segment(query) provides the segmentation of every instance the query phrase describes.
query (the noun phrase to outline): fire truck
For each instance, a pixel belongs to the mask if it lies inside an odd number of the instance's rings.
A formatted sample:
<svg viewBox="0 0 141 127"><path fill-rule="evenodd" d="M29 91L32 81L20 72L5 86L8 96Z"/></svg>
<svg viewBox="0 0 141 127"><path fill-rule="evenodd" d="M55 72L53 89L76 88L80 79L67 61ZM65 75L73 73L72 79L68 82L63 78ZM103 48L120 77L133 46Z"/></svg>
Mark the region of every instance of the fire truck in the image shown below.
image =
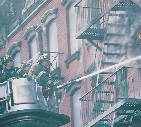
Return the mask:
<svg viewBox="0 0 141 127"><path fill-rule="evenodd" d="M66 115L53 112L48 109L48 103L47 98L44 97L42 92L41 88L36 81L37 80L27 80L27 78L21 78L17 79L13 79L12 81L6 81L2 83L0 83L0 127L40 127L38 126L45 127L59 127L68 123L69 123L69 116Z"/></svg>

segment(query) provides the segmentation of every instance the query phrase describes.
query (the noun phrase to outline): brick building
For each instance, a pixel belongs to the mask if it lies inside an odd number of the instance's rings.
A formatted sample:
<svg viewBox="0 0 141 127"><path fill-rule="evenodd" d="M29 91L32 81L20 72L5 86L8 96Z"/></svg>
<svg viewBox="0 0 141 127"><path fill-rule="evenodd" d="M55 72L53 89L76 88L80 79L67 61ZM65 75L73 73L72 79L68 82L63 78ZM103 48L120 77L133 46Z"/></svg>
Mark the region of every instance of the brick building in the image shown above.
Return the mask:
<svg viewBox="0 0 141 127"><path fill-rule="evenodd" d="M89 127L91 126L96 127L100 127L135 126L139 127L140 115L140 88L139 84L140 80L140 60L133 61L124 65L126 67L116 66L108 70L89 77L82 80L79 78L90 74L99 70L127 60L140 55L141 46L140 48L141 33L140 29L141 19L140 15L141 9L141 0L106 0L108 1L100 0L34 0L11 0L9 1L3 0L0 6L0 14L2 18L0 20L0 55L1 59L5 54L11 55L15 61L15 66L19 66L22 61L36 63L40 54L48 53L52 62L50 69L52 76L57 77L61 83L64 83L78 79L76 82L72 82L63 89L59 90L57 96L59 102L54 104L57 108L59 103L59 113L70 116L70 123L62 127L78 127L82 126Z"/></svg>
<svg viewBox="0 0 141 127"><path fill-rule="evenodd" d="M50 66L51 75L56 77L64 83L68 81L73 80L84 75L91 73L95 68L94 60L96 56L97 52L100 52L96 48L91 46L88 41L75 39L76 29L76 14L74 6L77 2L74 0L69 1L63 0L55 1L57 0L36 0L22 1L18 0L14 1L4 1L1 5L1 17L6 17L1 20L1 39L0 43L1 47L0 51L1 53L1 58L6 54L10 55L14 58L15 62L15 66L19 66L22 61L36 63L40 54L48 53L52 62L52 66ZM61 101L59 109L59 113L70 116L71 122L65 127L76 126L81 126L81 120L74 122L74 119L80 119L80 108L77 107L80 106L80 101L78 100L82 94L86 93L87 91L91 89L90 80L86 80L75 83L71 84L66 88L59 91L60 92L63 94L58 94L59 98L61 95ZM81 95L80 86L82 87L82 93ZM55 106L57 105L55 102Z"/></svg>

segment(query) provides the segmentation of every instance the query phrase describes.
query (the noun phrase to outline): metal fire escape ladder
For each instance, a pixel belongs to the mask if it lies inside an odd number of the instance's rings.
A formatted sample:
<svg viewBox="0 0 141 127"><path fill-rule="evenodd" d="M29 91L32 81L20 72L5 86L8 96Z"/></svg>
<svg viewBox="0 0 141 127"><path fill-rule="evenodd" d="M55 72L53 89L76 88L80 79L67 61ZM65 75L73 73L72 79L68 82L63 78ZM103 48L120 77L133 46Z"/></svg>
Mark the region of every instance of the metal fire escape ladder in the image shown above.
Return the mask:
<svg viewBox="0 0 141 127"><path fill-rule="evenodd" d="M140 70L137 69L139 68L127 67L122 67L100 83L90 91L85 94L80 100L84 103L84 109L85 105L87 105L86 110L87 115L83 114L86 118L85 126L84 127L122 127L130 127L130 126L137 117L140 116L141 112L141 105L140 92L141 86L136 84L141 82L141 80L136 77L141 75L140 74ZM112 80L115 79L115 82L113 84L114 88L110 86L110 81L114 81ZM136 83L132 83L133 79L134 79ZM120 75L121 75L119 79L116 79ZM82 113L85 113L85 110L83 110ZM129 94L132 90L133 93ZM88 106L87 102L88 103L90 104ZM89 121L86 120L89 119Z"/></svg>
<svg viewBox="0 0 141 127"><path fill-rule="evenodd" d="M126 35L128 28L128 15L126 11L124 11L124 8L121 9L122 6L124 6L124 4L129 4L127 3L120 3L112 9L111 10L109 14L109 20L106 28L106 32L105 37L103 41L104 42L103 53L101 63L101 68L104 68L114 64L118 63L120 59L126 52L123 52L122 46L125 46L121 43L122 41L120 40L125 39L123 38L127 36ZM121 119L123 116L122 122L117 122L118 125L130 125L131 122L130 121L132 120L133 116L129 115L125 114L127 115L120 115ZM116 70L109 70L111 71L107 71L100 74L102 74L104 78L109 77L107 76L115 71ZM115 121L114 121L116 114L117 116L116 112L114 112L113 119L113 123L115 123ZM99 118L99 122L95 124L95 126L93 127L97 127L97 126L100 121L100 119ZM103 119L108 118L106 115L105 118L101 118ZM105 103L105 101L101 101L104 103ZM124 42L125 44L128 42ZM112 108L112 104L111 102L111 106ZM102 94L101 96L103 96ZM115 127L114 125L113 127Z"/></svg>
<svg viewBox="0 0 141 127"><path fill-rule="evenodd" d="M109 8L105 10L106 13L102 12L99 16L100 17L95 17L83 30L78 33L77 39L86 39L101 52L101 57L98 69L102 69L114 64L118 63L121 59L126 53L125 44L129 41L125 39L128 37L129 27L129 16L130 16L127 12L132 10L136 6L130 1L132 0L117 0L119 1L115 1L115 5L111 8L109 10ZM128 100L123 100L120 102L115 104L114 101L116 94L115 88L116 89L114 85L117 77L115 76L107 80L106 79L116 71L113 69L108 71L100 73L97 77L97 84L95 88L85 94L80 100L84 104L82 108L82 112L84 115L82 116L84 121L84 127L111 127L109 126L117 127L119 127L115 125L115 117L117 120L117 115L119 115L118 119L120 120L118 121L123 123L123 125L128 121L132 121L133 116L131 115L132 113L124 111L125 106L127 108L133 104ZM107 23L105 28L101 29L95 28L96 24L103 17L108 15L109 19ZM95 44L94 40L99 40L99 42L102 42L102 47L100 47L96 44ZM119 109L123 111L119 114L115 111ZM114 125L106 124L106 121L110 121ZM101 77L103 77L103 81L101 83ZM113 111L114 115L110 116Z"/></svg>
<svg viewBox="0 0 141 127"><path fill-rule="evenodd" d="M113 11L110 11L109 14L109 19L107 23L106 32L103 42L103 44L101 58L99 66L99 69L102 69L111 65L117 64L116 63L119 61L120 57L124 54L121 52L121 48L122 46L121 41L117 41L121 39L118 38L124 37L125 32L126 30L123 31L123 33L115 30L119 28L120 28L121 32L126 26L127 25L120 23L121 19L123 21L125 17L126 14L120 14L122 13L116 14L116 12L115 10L113 15ZM103 77L104 80L116 70L108 70L110 71L103 72L98 75L97 84L99 83L99 78ZM100 94L101 92L101 98L104 98L103 93L104 93L108 90L105 90L105 88L102 88ZM101 102L102 103L108 103L112 106L113 101L106 101L102 99ZM113 87L112 82L114 82L114 80L106 84L109 84L110 89L114 89L114 85ZM115 91L111 91L112 94ZM115 39L116 37L116 41Z"/></svg>
<svg viewBox="0 0 141 127"><path fill-rule="evenodd" d="M119 62L121 57L126 54L125 49L121 48L124 47L127 42L122 40L128 35L128 27L129 29L128 22L129 17L128 15L124 8L125 7L130 5L130 3L124 3L121 2L113 8L111 10L109 13L109 18L106 29L106 33L103 42L102 53L101 58L100 65L99 69L102 69L111 65L113 65ZM110 96L112 96L112 92L114 94L114 86L112 86L112 82L113 82L116 80L114 79L107 83L107 86L109 83L108 89L113 89L113 91L107 91L104 87L100 89L101 90L96 92L98 92L100 97L98 99L97 103L101 103L100 105L108 106L109 108L113 106L113 100L104 100L105 96L104 93L109 92L110 92ZM108 70L110 71L103 72L98 75L97 83L99 83L99 79L102 75L103 79L105 79L110 75L116 71L114 70ZM99 116L96 118L99 123L100 121L100 124L97 123L93 125L93 127L97 127L97 126L101 125L105 126L105 123L101 124L100 120L101 121L106 121L104 120L108 119L108 113L107 111L107 116L99 118L101 117ZM126 117L124 117L123 123L125 124L127 120L132 119L132 116L126 115ZM102 108L94 111L100 112L103 110L103 106L100 107ZM115 108L113 111L116 110ZM104 111L103 112L104 114ZM110 120L110 117L109 118ZM114 117L113 118L114 120Z"/></svg>

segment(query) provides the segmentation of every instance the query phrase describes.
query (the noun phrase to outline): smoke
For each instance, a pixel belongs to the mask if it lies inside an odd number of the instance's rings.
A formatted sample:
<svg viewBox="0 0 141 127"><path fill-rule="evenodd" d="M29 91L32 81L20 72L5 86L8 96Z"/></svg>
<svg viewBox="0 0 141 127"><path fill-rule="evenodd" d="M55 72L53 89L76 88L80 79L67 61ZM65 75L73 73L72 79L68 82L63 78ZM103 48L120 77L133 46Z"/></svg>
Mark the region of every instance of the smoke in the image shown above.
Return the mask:
<svg viewBox="0 0 141 127"><path fill-rule="evenodd" d="M134 13L134 15L135 16L131 17L135 19L133 23L131 24L130 31L130 36L132 37L137 29L139 28L140 25L141 27L141 19L140 14L141 12Z"/></svg>
<svg viewBox="0 0 141 127"><path fill-rule="evenodd" d="M105 71L109 70L113 68L118 67L122 65L124 65L131 62L135 61L139 59L141 59L141 55L136 57L135 57L124 61L114 65L108 67L95 72L88 75L82 77L75 80L76 82L80 81L89 77L91 77Z"/></svg>
<svg viewBox="0 0 141 127"><path fill-rule="evenodd" d="M140 1L141 3L141 0L131 0L136 3L137 2L138 4L138 1L140 5L141 5Z"/></svg>

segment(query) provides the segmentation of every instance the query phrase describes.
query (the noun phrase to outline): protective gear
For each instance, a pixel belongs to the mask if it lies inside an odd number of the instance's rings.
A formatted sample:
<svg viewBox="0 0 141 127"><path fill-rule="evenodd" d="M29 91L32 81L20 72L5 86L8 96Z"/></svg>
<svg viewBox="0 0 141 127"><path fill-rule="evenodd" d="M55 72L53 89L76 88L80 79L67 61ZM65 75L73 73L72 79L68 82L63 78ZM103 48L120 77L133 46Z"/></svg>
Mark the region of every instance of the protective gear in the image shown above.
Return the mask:
<svg viewBox="0 0 141 127"><path fill-rule="evenodd" d="M19 68L17 72L18 78L27 78L28 76L28 71L30 70L25 71L25 69L28 65L30 68L31 64L29 63L25 63L27 62L23 61Z"/></svg>
<svg viewBox="0 0 141 127"><path fill-rule="evenodd" d="M0 83L4 82L3 72L2 69L3 71L3 66L1 64L0 66Z"/></svg>
<svg viewBox="0 0 141 127"><path fill-rule="evenodd" d="M10 61L14 61L12 57L8 55L4 56L3 59L2 64L6 65L6 63Z"/></svg>
<svg viewBox="0 0 141 127"><path fill-rule="evenodd" d="M19 68L23 69L26 65L26 63L27 62L23 61L20 66Z"/></svg>
<svg viewBox="0 0 141 127"><path fill-rule="evenodd" d="M43 95L46 96L47 96L51 93L53 92L54 87L56 84L55 80L50 76L48 68L42 65L43 64L38 64L38 65L35 69L33 73L34 74L34 78L36 78L38 83L39 83L40 86L42 86Z"/></svg>
<svg viewBox="0 0 141 127"><path fill-rule="evenodd" d="M10 79L18 77L17 76L17 72L18 68L16 67L11 67L10 69L4 68L2 72L3 78L4 76L4 81L10 80Z"/></svg>
<svg viewBox="0 0 141 127"><path fill-rule="evenodd" d="M39 63L44 60L48 61L49 62L50 62L49 58L47 54L42 55L40 56L38 61Z"/></svg>
<svg viewBox="0 0 141 127"><path fill-rule="evenodd" d="M2 77L1 77L3 81L6 81L10 79L11 78L16 78L17 77L17 73L16 73L18 68L16 66L15 68L13 63L11 64L7 64L11 61L14 61L12 57L8 55L4 56L3 59L2 64L6 66L3 66L2 75Z"/></svg>
<svg viewBox="0 0 141 127"><path fill-rule="evenodd" d="M34 74L33 73L35 69L37 66L36 64L33 64L30 69L28 73L28 76L33 78L34 80Z"/></svg>
<svg viewBox="0 0 141 127"><path fill-rule="evenodd" d="M33 73L34 74L34 78L36 78L39 84L45 88L48 80L49 80L49 76L48 78L49 71L48 68L40 64L35 68L35 69Z"/></svg>
<svg viewBox="0 0 141 127"><path fill-rule="evenodd" d="M53 90L53 87L49 87L44 89L43 90L43 95L45 96L46 95Z"/></svg>

